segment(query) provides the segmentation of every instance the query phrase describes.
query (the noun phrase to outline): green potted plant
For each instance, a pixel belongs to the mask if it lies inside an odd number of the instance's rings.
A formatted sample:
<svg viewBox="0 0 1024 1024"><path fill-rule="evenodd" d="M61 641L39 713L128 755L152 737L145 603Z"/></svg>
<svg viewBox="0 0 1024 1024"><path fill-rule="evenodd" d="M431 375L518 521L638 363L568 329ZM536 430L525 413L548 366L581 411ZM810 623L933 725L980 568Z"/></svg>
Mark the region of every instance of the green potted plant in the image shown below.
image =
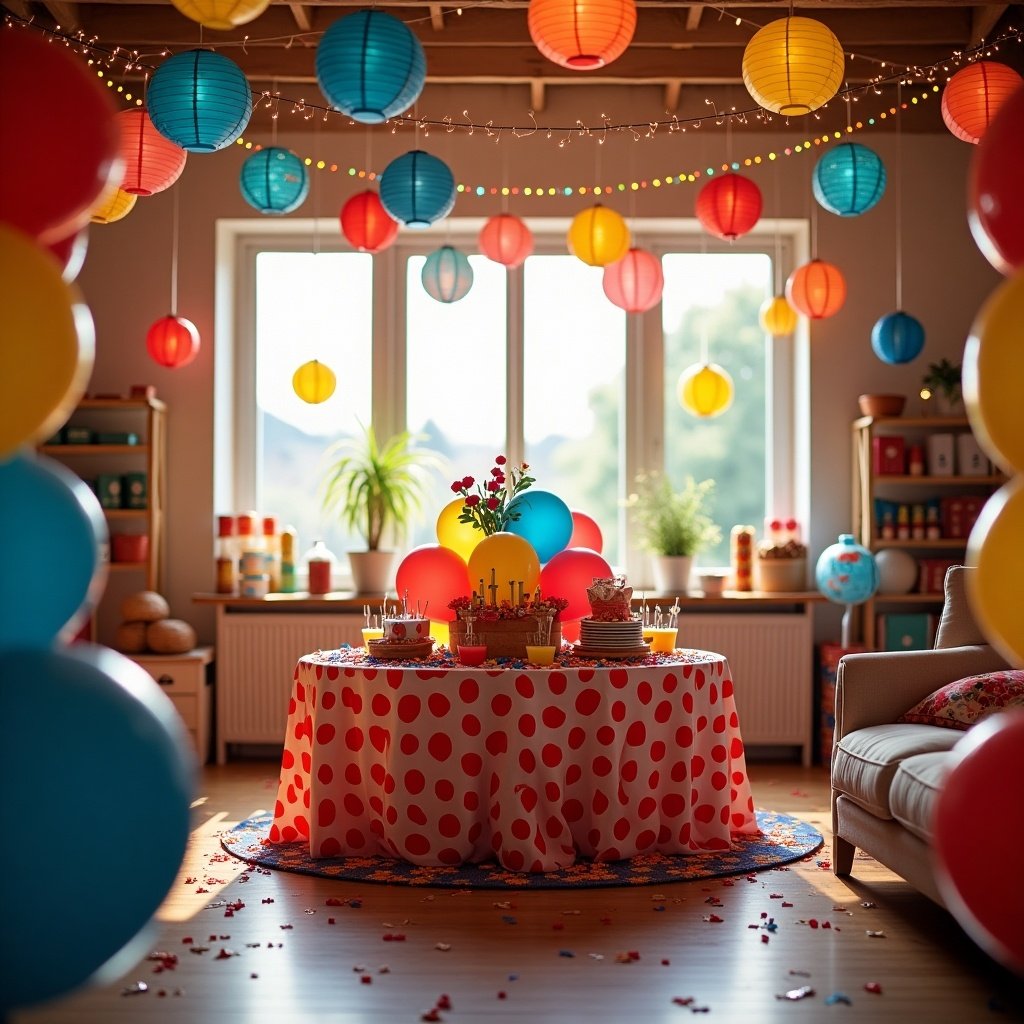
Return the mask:
<svg viewBox="0 0 1024 1024"><path fill-rule="evenodd" d="M382 594L390 588L395 551L381 548L382 542L403 531L421 506L429 471L440 468L441 459L437 452L415 445L420 437L405 430L380 444L371 425L358 437L342 439L329 447L324 456L326 467L322 482L323 510L337 514L347 530L358 532L366 542L367 551L348 553L355 589L358 594Z"/></svg>
<svg viewBox="0 0 1024 1024"><path fill-rule="evenodd" d="M627 504L632 511L640 542L654 557L655 588L662 593L685 592L688 588L694 555L719 541L722 533L710 516L709 508L715 485L714 480L708 479L698 482L689 476L681 489L675 490L669 478L659 475L641 475L637 480L637 491L631 495Z"/></svg>
<svg viewBox="0 0 1024 1024"><path fill-rule="evenodd" d="M957 410L961 402L961 366L943 358L939 362L929 364L928 371L922 379L922 391L928 390L929 396L921 395L930 403L934 403L933 408L940 414L949 414Z"/></svg>

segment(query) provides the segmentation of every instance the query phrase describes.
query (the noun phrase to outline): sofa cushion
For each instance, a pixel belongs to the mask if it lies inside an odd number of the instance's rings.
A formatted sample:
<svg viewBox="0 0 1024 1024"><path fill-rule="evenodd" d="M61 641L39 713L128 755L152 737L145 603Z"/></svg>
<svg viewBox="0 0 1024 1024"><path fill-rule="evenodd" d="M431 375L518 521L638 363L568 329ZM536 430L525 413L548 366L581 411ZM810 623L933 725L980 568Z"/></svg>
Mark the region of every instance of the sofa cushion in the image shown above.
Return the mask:
<svg viewBox="0 0 1024 1024"><path fill-rule="evenodd" d="M842 793L879 818L888 819L893 817L890 802L890 791L893 779L901 761L914 755L950 750L960 737L950 730L931 726L900 724L883 724L854 731L841 738L835 749L832 767L832 788Z"/></svg>
<svg viewBox="0 0 1024 1024"><path fill-rule="evenodd" d="M912 756L902 761L897 768L890 790L890 805L893 818L919 838L928 843L932 841L932 820L935 801L955 758L946 750Z"/></svg>
<svg viewBox="0 0 1024 1024"><path fill-rule="evenodd" d="M1024 706L1024 670L1007 670L970 676L954 681L928 695L912 708L899 717L898 722L930 725L964 731L983 718L1007 708Z"/></svg>
<svg viewBox="0 0 1024 1024"><path fill-rule="evenodd" d="M984 644L989 642L976 621L968 601L966 586L967 575L975 571L972 567L952 566L947 571L944 582L944 603L934 642L934 648L939 649Z"/></svg>

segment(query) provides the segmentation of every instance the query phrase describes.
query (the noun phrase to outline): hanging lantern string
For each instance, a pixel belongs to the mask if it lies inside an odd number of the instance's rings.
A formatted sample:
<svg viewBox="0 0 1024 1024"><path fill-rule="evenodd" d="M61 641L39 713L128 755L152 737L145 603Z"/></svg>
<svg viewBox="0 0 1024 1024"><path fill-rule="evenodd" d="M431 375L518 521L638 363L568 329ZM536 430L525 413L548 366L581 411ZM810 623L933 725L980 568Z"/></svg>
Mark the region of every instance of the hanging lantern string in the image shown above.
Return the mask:
<svg viewBox="0 0 1024 1024"><path fill-rule="evenodd" d="M173 194L172 219L171 286L171 298L170 309L172 317L177 315L178 267L179 229L179 201L180 189L175 188L171 190Z"/></svg>
<svg viewBox="0 0 1024 1024"><path fill-rule="evenodd" d="M901 125L897 121L896 136L896 179L895 183L896 197L896 311L902 310L902 190L901 186L902 170L902 138ZM901 88L898 84L897 89L898 100L901 95Z"/></svg>

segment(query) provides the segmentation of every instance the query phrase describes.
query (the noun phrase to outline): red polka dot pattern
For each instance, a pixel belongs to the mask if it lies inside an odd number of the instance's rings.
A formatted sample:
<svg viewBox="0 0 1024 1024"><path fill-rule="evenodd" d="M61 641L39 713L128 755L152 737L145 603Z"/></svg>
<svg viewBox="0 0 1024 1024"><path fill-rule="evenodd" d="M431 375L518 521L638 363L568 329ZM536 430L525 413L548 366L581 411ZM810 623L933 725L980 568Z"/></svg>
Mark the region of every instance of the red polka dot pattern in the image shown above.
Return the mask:
<svg viewBox="0 0 1024 1024"><path fill-rule="evenodd" d="M675 853L727 848L733 834L757 831L730 673L724 657L696 652L671 665L550 670L385 670L322 664L314 654L300 660L294 676L271 842L308 842L313 856L399 856L419 864L455 864L497 858L509 870L546 871L570 866L578 855L605 861L652 851Z"/></svg>

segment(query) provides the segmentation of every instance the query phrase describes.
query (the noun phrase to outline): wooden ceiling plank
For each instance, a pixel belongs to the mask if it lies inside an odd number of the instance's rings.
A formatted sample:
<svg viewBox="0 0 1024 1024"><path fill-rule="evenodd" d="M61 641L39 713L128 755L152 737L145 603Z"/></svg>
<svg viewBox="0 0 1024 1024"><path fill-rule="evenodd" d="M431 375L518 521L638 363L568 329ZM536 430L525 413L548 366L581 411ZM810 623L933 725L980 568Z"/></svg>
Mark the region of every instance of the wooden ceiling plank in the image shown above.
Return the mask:
<svg viewBox="0 0 1024 1024"><path fill-rule="evenodd" d="M307 8L303 5L298 3L289 3L288 6L296 25L301 32L308 32L312 31L312 25Z"/></svg>
<svg viewBox="0 0 1024 1024"><path fill-rule="evenodd" d="M704 8L702 4L691 4L688 8L686 16L686 30L690 32L697 30L700 24Z"/></svg>
<svg viewBox="0 0 1024 1024"><path fill-rule="evenodd" d="M443 9L440 4L429 4L430 24L433 31L437 33L443 32L445 28L445 21Z"/></svg>
<svg viewBox="0 0 1024 1024"><path fill-rule="evenodd" d="M971 46L981 45L993 32L998 23L1008 10L1010 4L989 4L983 7L975 7L972 11L972 21L970 41Z"/></svg>
<svg viewBox="0 0 1024 1024"><path fill-rule="evenodd" d="M540 113L545 109L546 97L545 82L539 78L535 78L530 80L530 109L535 113Z"/></svg>
<svg viewBox="0 0 1024 1024"><path fill-rule="evenodd" d="M674 79L668 81L665 85L664 100L664 104L666 112L671 113L675 113L678 109L681 92L682 81L678 79Z"/></svg>
<svg viewBox="0 0 1024 1024"><path fill-rule="evenodd" d="M82 27L78 14L74 5L56 0L48 0L43 4L50 15L64 32L75 33Z"/></svg>

